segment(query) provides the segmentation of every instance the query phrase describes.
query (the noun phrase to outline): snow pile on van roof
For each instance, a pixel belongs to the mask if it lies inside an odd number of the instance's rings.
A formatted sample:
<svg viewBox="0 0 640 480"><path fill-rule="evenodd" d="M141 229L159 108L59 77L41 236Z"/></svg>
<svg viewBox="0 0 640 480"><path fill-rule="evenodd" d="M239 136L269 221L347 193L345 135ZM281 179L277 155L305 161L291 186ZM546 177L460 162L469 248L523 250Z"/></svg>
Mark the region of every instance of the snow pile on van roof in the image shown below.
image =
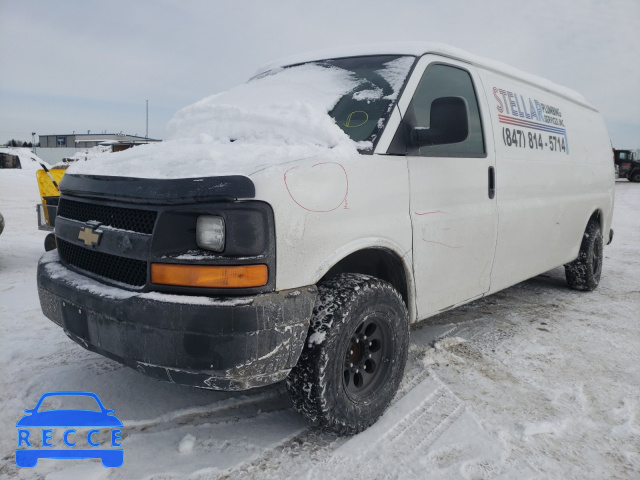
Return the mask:
<svg viewBox="0 0 640 480"><path fill-rule="evenodd" d="M323 154L330 150L332 155L357 154L357 147L367 147L354 142L345 134L328 114L342 96L356 88L359 82L347 71L334 67L306 64L294 68L276 69L229 90L206 98L177 112L168 125L169 140L160 144L144 145L84 162L77 162L67 173L129 176L151 178L195 177L222 174L246 174L254 171L256 165L268 165Z"/></svg>

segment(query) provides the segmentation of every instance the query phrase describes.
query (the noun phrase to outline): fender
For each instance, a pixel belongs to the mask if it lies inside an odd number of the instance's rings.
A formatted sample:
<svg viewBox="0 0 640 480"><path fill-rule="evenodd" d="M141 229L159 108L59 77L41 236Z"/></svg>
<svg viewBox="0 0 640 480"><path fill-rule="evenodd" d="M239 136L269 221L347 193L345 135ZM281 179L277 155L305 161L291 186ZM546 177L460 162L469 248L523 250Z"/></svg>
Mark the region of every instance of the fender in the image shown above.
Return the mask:
<svg viewBox="0 0 640 480"><path fill-rule="evenodd" d="M415 306L415 284L413 274L413 261L412 250L404 251L399 244L386 238L376 237L365 237L360 239L350 242L340 247L327 257L317 266L313 272L314 283L318 283L331 268L350 255L359 251L367 249L385 249L394 253L401 261L407 283L408 307L411 323L415 322L417 318L417 312Z"/></svg>

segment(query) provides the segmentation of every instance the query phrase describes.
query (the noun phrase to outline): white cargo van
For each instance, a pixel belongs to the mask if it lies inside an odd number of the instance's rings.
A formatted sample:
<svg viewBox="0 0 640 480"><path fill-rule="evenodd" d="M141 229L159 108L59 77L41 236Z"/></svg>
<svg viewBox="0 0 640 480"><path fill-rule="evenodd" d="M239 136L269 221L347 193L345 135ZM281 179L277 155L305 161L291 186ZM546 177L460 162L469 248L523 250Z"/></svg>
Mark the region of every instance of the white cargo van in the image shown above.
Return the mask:
<svg viewBox="0 0 640 480"><path fill-rule="evenodd" d="M171 137L165 142L136 148L72 166L60 184L61 196L56 223L57 251L43 255L37 273L42 311L77 343L159 379L211 389L242 390L286 379L295 407L316 424L348 435L370 426L388 406L403 375L409 340L409 324L497 291L564 264L570 288L592 291L600 280L604 244L609 242L614 196L614 171L610 142L602 117L579 94L499 64L439 44L399 44L356 48L301 56L264 67L247 83L182 109L170 123Z"/></svg>

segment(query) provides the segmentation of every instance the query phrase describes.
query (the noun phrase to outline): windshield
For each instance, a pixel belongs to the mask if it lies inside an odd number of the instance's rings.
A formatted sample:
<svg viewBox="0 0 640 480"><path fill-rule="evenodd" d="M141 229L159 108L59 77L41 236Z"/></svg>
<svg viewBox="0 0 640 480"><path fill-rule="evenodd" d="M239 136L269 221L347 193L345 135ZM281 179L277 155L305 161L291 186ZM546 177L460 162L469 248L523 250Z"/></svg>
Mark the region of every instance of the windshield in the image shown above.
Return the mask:
<svg viewBox="0 0 640 480"><path fill-rule="evenodd" d="M162 143L146 145L73 164L68 174L114 175L147 178L183 178L225 174L243 174L268 166L316 156L338 155L371 154L416 59L412 56L388 55L321 60L266 71L231 89L205 98L178 111L167 126L169 136ZM189 159L183 163L179 158Z"/></svg>
<svg viewBox="0 0 640 480"><path fill-rule="evenodd" d="M200 142L207 140L257 145L274 144L293 146L325 146L331 148L350 140L361 151L371 151L416 59L412 56L377 55L313 61L267 71L254 77L248 82L229 90L206 98L179 111L168 125L170 139L196 139Z"/></svg>
<svg viewBox="0 0 640 480"><path fill-rule="evenodd" d="M347 71L350 77L356 81L356 87L340 98L329 114L335 120L337 124L351 139L357 142L374 142L381 132L387 118L415 60L413 56L368 56L328 60L316 63L320 65L333 67Z"/></svg>

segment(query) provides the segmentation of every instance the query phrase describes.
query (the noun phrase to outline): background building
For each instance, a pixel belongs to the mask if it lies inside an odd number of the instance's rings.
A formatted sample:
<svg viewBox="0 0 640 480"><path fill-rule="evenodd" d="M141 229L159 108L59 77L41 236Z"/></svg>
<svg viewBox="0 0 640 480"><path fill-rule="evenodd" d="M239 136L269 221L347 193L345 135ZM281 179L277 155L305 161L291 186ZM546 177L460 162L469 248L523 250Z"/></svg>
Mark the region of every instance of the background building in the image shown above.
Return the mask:
<svg viewBox="0 0 640 480"><path fill-rule="evenodd" d="M90 148L106 141L125 142L136 142L147 143L161 141L133 135L129 135L121 133L105 134L74 134L42 135L39 136L40 148Z"/></svg>
<svg viewBox="0 0 640 480"><path fill-rule="evenodd" d="M39 135L40 146L36 148L37 155L48 163L53 164L60 162L64 158L72 157L81 150L94 147L98 145L110 144L114 145L114 151L117 151L117 144L125 144L129 146L139 144L160 142L160 140L120 133L102 134L73 134Z"/></svg>

